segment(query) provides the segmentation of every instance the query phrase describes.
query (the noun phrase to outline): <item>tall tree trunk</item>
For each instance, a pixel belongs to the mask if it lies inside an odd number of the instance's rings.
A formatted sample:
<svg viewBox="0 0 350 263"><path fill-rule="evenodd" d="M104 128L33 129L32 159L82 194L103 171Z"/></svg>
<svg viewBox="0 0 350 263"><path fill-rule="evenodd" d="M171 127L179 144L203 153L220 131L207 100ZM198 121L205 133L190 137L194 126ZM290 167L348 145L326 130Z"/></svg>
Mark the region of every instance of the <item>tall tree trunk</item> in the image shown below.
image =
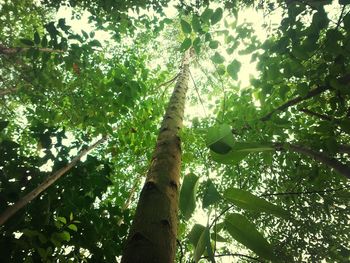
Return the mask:
<svg viewBox="0 0 350 263"><path fill-rule="evenodd" d="M188 86L190 51L187 51L183 59L181 71L179 75L172 95L162 122L151 164L147 176L146 181L142 189L134 218L122 257L122 263L169 263L174 262L176 249L178 202L180 174L181 168L181 141L178 133L183 123L184 109Z"/></svg>
<svg viewBox="0 0 350 263"><path fill-rule="evenodd" d="M0 216L0 226L4 224L7 220L39 195L67 172L76 165L78 161L90 151L106 140L106 138L104 137L93 144L86 149L82 150L75 158L73 158L71 162L48 177L38 186L33 190L27 194L18 201L13 205L7 208Z"/></svg>

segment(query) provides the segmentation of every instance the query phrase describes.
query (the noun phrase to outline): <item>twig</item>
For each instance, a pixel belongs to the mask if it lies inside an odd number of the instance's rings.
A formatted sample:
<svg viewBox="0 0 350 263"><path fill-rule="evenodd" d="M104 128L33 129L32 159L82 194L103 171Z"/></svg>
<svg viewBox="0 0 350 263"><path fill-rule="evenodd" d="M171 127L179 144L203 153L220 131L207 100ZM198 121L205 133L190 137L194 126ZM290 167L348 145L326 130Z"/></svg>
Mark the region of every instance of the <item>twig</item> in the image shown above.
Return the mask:
<svg viewBox="0 0 350 263"><path fill-rule="evenodd" d="M190 72L190 76L194 85L195 89L196 92L200 102L202 106L203 110L204 113L206 118L208 118L204 105L203 101L198 90L197 86L191 73L191 70Z"/></svg>
<svg viewBox="0 0 350 263"><path fill-rule="evenodd" d="M248 258L255 261L260 262L264 262L262 261L258 258L257 258L243 254L237 253L225 253L227 254L222 254L214 255L214 257L221 257L230 256L234 257L236 256ZM201 259L205 259L209 258L208 256L205 256L201 257Z"/></svg>

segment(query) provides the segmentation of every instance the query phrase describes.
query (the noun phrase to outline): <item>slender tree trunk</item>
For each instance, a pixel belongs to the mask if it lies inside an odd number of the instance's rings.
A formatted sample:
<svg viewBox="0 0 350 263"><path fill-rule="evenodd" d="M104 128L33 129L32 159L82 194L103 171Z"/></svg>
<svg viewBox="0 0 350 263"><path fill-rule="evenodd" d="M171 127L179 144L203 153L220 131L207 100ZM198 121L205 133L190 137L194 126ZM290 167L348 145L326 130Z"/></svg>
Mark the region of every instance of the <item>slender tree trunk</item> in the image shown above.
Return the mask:
<svg viewBox="0 0 350 263"><path fill-rule="evenodd" d="M321 152L315 151L313 150L300 145L292 144L283 144L283 146L279 145L276 147L280 149L283 148L289 150L306 155L319 162L333 169L340 174L350 179L350 167L340 162L336 159L328 156L325 154Z"/></svg>
<svg viewBox="0 0 350 263"><path fill-rule="evenodd" d="M189 76L189 69L190 51L187 51L182 62L182 68L170 100L161 126L151 164L147 176L146 181L142 189L134 218L122 257L122 263L170 263L174 262L176 249L178 202L178 192L181 167L181 142L178 133L183 123L184 109Z"/></svg>
<svg viewBox="0 0 350 263"><path fill-rule="evenodd" d="M58 50L47 48L28 47L6 47L0 44L0 54L7 55L14 55L25 52L32 48L42 52L51 53L64 53L64 51L62 50Z"/></svg>
<svg viewBox="0 0 350 263"><path fill-rule="evenodd" d="M107 139L104 137L93 144L86 149L81 151L69 164L62 168L57 171L48 177L38 186L33 190L27 194L18 201L13 205L7 208L0 216L0 226L2 225L11 217L22 208L25 206L39 195L56 181L62 176L75 166L80 159L86 155L89 151L93 149Z"/></svg>
<svg viewBox="0 0 350 263"><path fill-rule="evenodd" d="M18 91L18 88L7 88L9 89L1 90L0 91L0 97L14 93Z"/></svg>

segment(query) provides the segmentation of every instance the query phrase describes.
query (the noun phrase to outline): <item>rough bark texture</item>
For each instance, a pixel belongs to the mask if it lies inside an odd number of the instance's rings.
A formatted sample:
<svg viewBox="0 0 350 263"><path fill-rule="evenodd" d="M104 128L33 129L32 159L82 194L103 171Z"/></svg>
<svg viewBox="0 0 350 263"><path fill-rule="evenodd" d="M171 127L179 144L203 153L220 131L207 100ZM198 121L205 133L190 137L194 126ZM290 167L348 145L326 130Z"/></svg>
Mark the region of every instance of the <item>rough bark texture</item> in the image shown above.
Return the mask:
<svg viewBox="0 0 350 263"><path fill-rule="evenodd" d="M189 76L189 66L190 52L186 52L182 64L182 68L169 103L161 126L151 164L147 176L146 181L142 189L131 229L123 252L122 263L169 263L174 262L176 247L178 203L180 171L181 169L181 142L178 134L183 122L184 109Z"/></svg>
<svg viewBox="0 0 350 263"><path fill-rule="evenodd" d="M95 143L90 146L86 149L81 151L69 164L55 172L47 178L38 186L33 190L27 194L18 201L13 205L7 208L0 216L0 226L4 224L7 220L39 195L45 190L62 176L75 166L77 162L91 150L96 147L103 142L107 138L102 138Z"/></svg>
<svg viewBox="0 0 350 263"><path fill-rule="evenodd" d="M7 55L15 55L24 52L29 51L27 50L32 49L29 47L7 47L3 45L0 44L0 54ZM33 47L31 48L38 50L42 52L53 53L64 53L64 51L62 50L56 50L48 48L41 48Z"/></svg>

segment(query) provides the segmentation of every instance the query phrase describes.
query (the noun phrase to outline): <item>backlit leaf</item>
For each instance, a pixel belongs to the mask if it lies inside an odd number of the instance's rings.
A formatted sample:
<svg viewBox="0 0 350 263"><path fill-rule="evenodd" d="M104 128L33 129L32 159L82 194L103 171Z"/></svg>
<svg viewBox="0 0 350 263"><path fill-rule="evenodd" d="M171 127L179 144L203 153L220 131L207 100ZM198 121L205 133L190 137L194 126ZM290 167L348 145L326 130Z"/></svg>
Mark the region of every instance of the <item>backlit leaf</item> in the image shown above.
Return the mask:
<svg viewBox="0 0 350 263"><path fill-rule="evenodd" d="M243 216L237 213L233 213L228 215L225 219L225 226L230 235L236 240L245 246L250 249L258 255L266 259L272 260L276 259L273 253L273 249L272 247L263 236L256 228L255 225L250 222Z"/></svg>
<svg viewBox="0 0 350 263"><path fill-rule="evenodd" d="M211 17L211 24L213 25L217 23L222 19L223 13L223 9L221 8L217 8L214 12Z"/></svg>
<svg viewBox="0 0 350 263"><path fill-rule="evenodd" d="M182 213L186 220L188 220L191 216L195 209L196 205L196 195L198 184L198 180L199 178L195 175L191 173L192 174L185 175L183 183L181 188L180 195L180 199L179 204L181 213Z"/></svg>
<svg viewBox="0 0 350 263"><path fill-rule="evenodd" d="M183 33L188 34L190 34L192 31L191 25L187 22L184 20L182 18L180 22Z"/></svg>

